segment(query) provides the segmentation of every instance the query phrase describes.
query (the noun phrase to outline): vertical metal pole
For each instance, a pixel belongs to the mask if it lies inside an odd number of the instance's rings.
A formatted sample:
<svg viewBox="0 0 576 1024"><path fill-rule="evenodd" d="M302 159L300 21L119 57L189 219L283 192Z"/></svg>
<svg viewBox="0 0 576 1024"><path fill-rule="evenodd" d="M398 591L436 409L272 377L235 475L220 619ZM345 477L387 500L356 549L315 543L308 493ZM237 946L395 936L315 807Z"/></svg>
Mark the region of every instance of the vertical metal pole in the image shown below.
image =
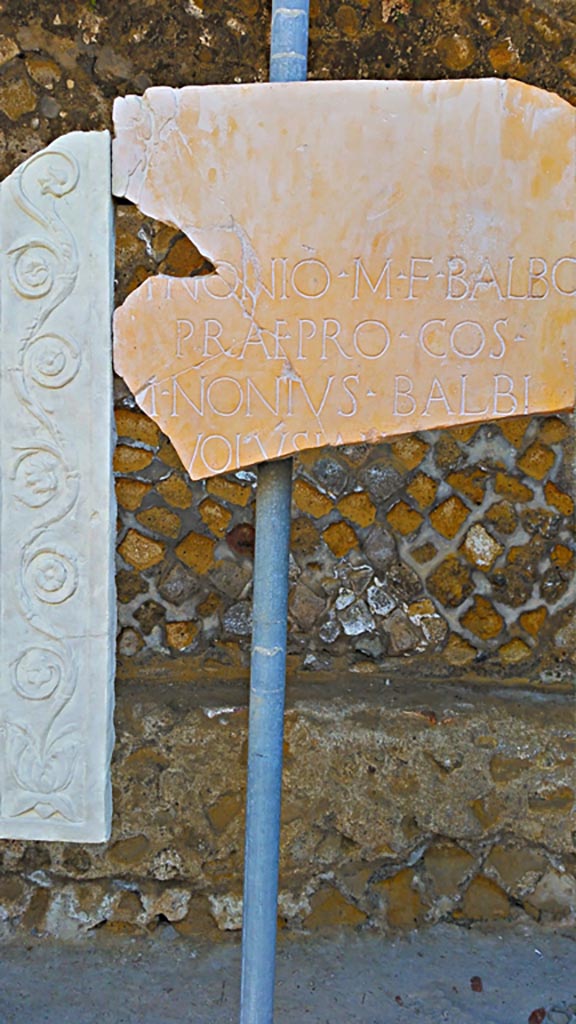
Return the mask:
<svg viewBox="0 0 576 1024"><path fill-rule="evenodd" d="M248 766L243 914L242 976L240 1024L273 1024L282 772L290 521L292 459L260 465L258 470L250 696ZM309 8L309 0L273 0L270 75L270 81L306 80Z"/></svg>

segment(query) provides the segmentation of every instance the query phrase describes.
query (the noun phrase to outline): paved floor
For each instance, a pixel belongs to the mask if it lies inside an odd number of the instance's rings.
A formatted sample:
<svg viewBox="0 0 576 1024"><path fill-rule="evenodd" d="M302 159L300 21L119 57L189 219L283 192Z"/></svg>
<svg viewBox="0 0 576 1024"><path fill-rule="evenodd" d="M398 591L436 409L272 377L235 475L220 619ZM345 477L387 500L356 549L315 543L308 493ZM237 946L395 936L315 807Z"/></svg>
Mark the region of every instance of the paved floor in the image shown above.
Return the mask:
<svg viewBox="0 0 576 1024"><path fill-rule="evenodd" d="M576 937L566 932L549 933L535 928L508 928L488 932L470 931L454 926L439 926L406 939L391 941L372 935L343 935L329 940L295 939L283 940L279 949L276 1024L523 1024L568 1024L576 1019ZM160 937L104 942L95 938L73 947L49 942L4 945L0 950L0 1024L228 1024L238 1020L239 945L227 944L212 948L193 946L167 926Z"/></svg>

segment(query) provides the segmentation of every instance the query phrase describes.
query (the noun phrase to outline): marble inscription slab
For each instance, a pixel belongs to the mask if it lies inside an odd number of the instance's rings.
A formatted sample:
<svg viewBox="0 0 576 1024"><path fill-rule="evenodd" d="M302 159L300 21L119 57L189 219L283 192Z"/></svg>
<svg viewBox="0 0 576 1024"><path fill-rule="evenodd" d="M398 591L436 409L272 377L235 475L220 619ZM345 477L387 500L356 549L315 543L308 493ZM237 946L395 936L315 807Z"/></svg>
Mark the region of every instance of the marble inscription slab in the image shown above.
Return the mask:
<svg viewBox="0 0 576 1024"><path fill-rule="evenodd" d="M110 180L110 140L107 132L65 135L23 163L0 188L1 290L0 407L1 524L0 533L0 837L100 843L108 837L111 811L109 764L113 739L112 719L115 619L113 572L115 522L112 483L111 329L113 262Z"/></svg>
<svg viewBox="0 0 576 1024"><path fill-rule="evenodd" d="M518 82L490 80L441 82L318 82L149 89L143 97L117 99L114 106L113 185L115 193L134 201L145 214L179 227L216 266L213 275L184 279L152 277L131 294L115 315L115 363L142 407L172 439L191 477L200 478L305 448L377 439L409 431L571 407L574 402L574 340L576 320L576 110L556 96Z"/></svg>

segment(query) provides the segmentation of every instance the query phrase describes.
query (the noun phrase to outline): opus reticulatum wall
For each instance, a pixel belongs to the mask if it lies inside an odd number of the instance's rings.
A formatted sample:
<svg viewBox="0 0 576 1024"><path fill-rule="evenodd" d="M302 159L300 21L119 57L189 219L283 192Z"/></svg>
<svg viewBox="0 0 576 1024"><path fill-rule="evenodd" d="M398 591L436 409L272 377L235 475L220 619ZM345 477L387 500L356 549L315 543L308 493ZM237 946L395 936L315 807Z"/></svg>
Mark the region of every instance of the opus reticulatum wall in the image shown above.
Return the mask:
<svg viewBox="0 0 576 1024"><path fill-rule="evenodd" d="M292 687L288 711L282 914L291 925L368 924L407 927L444 917L464 921L529 914L544 921L567 918L574 903L574 864L569 824L573 798L573 748L569 693L574 672L573 426L564 413L418 433L375 446L357 445L303 454L297 462L294 492L289 658ZM115 815L111 842L101 847L3 841L0 910L5 927L70 934L94 928L142 930L170 920L183 932L238 928L241 871L245 698L249 646L254 490L251 470L192 483L170 444L117 380L118 613L117 744L113 771ZM109 128L113 97L152 86L264 80L267 74L268 5L244 0L240 3L157 5L145 8L98 4L12 3L0 15L0 120L3 176L63 131ZM576 101L575 31L568 3L442 3L361 1L312 4L310 78L387 78L514 77ZM151 274L197 275L212 269L181 234L120 202L117 214L117 305Z"/></svg>

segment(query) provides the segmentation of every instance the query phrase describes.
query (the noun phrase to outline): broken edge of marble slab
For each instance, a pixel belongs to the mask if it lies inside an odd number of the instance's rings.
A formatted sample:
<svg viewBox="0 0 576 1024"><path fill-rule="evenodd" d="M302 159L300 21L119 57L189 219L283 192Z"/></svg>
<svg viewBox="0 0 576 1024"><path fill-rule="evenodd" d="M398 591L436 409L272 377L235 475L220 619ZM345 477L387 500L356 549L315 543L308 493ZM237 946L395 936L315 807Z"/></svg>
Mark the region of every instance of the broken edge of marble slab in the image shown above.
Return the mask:
<svg viewBox="0 0 576 1024"><path fill-rule="evenodd" d="M2 349L0 378L1 524L0 633L2 657L0 704L0 837L97 843L109 838L111 814L110 762L113 743L113 701L115 626L114 552L115 506L112 480L113 418L112 411L111 328L113 276L113 229L110 178L110 140L108 132L74 133L61 137L17 168L0 187Z"/></svg>
<svg viewBox="0 0 576 1024"><path fill-rule="evenodd" d="M115 364L141 407L170 437L191 477L201 478L309 448L378 440L413 431L572 408L574 401L574 344L576 304L576 207L575 188L576 110L557 96L519 82L489 79L473 81L409 82L318 82L149 89L144 96L119 98L114 104L113 188L144 213L181 229L216 268L214 274L192 278L153 277L132 293L115 315Z"/></svg>

